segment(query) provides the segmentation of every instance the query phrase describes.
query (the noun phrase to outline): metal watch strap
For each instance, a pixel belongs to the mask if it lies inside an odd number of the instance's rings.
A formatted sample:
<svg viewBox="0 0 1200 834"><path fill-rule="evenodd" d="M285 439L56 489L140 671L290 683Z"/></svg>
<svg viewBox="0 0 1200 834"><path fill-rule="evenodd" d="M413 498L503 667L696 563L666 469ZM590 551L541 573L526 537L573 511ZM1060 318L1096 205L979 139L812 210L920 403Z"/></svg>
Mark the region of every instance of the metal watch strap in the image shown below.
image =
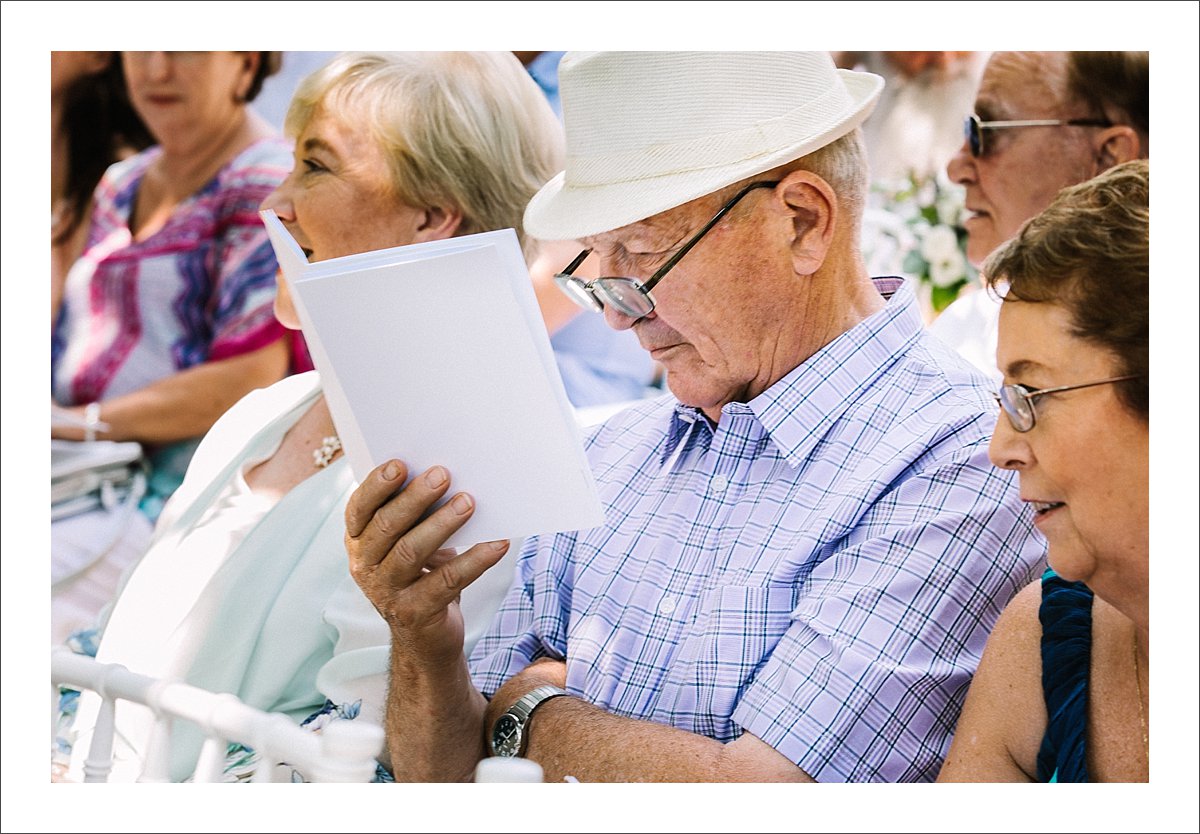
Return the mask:
<svg viewBox="0 0 1200 834"><path fill-rule="evenodd" d="M530 691L517 700L502 717L508 716L516 720L521 729L520 747L515 755L521 755L525 751L528 741L527 729L533 712L543 703L552 698L569 694L565 689L552 685L542 685ZM488 743L492 748L493 755L498 754L493 745L494 738Z"/></svg>

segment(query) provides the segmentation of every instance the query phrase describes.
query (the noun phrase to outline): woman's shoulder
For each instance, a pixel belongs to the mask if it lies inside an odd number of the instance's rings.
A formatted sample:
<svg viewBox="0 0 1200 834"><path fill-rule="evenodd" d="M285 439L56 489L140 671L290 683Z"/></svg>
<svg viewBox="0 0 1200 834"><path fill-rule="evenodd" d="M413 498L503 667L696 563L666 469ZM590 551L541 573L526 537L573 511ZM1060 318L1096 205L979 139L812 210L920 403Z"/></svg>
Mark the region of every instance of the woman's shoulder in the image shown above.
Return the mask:
<svg viewBox="0 0 1200 834"><path fill-rule="evenodd" d="M320 381L318 372L310 371L289 376L267 387L251 391L226 411L203 437L191 461L183 484L172 498L172 504L187 503L192 493L197 492L231 460L244 453L251 440L263 429L319 393Z"/></svg>
<svg viewBox="0 0 1200 834"><path fill-rule="evenodd" d="M204 189L204 195L197 204L211 212L218 223L227 223L261 232L261 242L265 244L266 234L259 219L258 211L263 200L286 179L292 168L292 144L279 136L271 136L254 142L239 153L223 167Z"/></svg>
<svg viewBox="0 0 1200 834"><path fill-rule="evenodd" d="M320 380L318 372L314 370L288 376L266 387L251 391L234 404L218 422L226 420L252 425L257 425L291 409L306 399L315 395L320 389Z"/></svg>
<svg viewBox="0 0 1200 834"><path fill-rule="evenodd" d="M1023 654L1032 646L1036 648L1040 646L1042 628L1039 616L1043 595L1043 583L1041 579L1028 584L1011 599L998 620L989 641L996 640L1021 650Z"/></svg>
<svg viewBox="0 0 1200 834"><path fill-rule="evenodd" d="M219 178L223 184L252 183L265 179L272 180L277 184L291 171L293 160L293 143L281 136L269 136L257 140L238 153L221 171Z"/></svg>
<svg viewBox="0 0 1200 834"><path fill-rule="evenodd" d="M94 192L93 219L106 219L109 212L127 210L138 185L150 164L162 153L161 148L156 145L114 163L105 171Z"/></svg>

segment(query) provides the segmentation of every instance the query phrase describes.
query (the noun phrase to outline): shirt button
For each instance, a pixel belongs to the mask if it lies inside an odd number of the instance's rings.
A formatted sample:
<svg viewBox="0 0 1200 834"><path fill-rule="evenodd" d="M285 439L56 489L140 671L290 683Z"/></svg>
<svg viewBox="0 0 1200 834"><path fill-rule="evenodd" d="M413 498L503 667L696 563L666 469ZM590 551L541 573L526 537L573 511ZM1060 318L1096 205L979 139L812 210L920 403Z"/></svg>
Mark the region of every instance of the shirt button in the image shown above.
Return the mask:
<svg viewBox="0 0 1200 834"><path fill-rule="evenodd" d="M676 602L673 597L667 596L662 599L658 607L658 612L663 615L669 615L676 609Z"/></svg>
<svg viewBox="0 0 1200 834"><path fill-rule="evenodd" d="M717 474L710 480L710 486L713 492L720 493L724 492L728 486L729 482L727 477L722 474Z"/></svg>

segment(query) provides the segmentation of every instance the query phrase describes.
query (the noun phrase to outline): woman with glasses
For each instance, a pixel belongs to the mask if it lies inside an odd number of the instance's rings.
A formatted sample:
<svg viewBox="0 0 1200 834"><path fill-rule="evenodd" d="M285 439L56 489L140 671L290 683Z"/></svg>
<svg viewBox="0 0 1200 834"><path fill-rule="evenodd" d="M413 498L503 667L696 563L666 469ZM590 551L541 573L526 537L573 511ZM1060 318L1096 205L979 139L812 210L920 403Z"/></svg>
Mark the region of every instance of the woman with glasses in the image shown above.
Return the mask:
<svg viewBox="0 0 1200 834"><path fill-rule="evenodd" d="M994 465L1019 472L1022 498L1034 508L1036 526L1047 540L1050 571L1015 597L996 625L970 689L940 781L1147 781L1149 768L1148 268L1148 161L1119 165L1091 181L1063 190L1048 208L989 258L983 269L993 286L1004 280L1010 286L1000 312L997 361L1005 379L998 396L1001 411L989 451Z"/></svg>

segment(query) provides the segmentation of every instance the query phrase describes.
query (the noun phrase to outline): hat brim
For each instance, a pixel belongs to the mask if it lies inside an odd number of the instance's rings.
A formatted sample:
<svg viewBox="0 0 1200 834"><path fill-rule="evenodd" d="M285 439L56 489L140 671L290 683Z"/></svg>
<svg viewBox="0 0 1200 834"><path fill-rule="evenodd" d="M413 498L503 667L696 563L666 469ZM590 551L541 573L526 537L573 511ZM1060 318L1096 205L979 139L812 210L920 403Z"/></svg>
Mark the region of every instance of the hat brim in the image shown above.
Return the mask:
<svg viewBox="0 0 1200 834"><path fill-rule="evenodd" d="M593 186L567 185L565 171L559 173L536 193L526 208L524 222L526 234L542 240L572 240L614 230L678 206L811 153L846 135L861 125L873 110L884 84L882 77L868 73L839 70L852 103L834 125L819 133L804 137L791 145L728 165Z"/></svg>

